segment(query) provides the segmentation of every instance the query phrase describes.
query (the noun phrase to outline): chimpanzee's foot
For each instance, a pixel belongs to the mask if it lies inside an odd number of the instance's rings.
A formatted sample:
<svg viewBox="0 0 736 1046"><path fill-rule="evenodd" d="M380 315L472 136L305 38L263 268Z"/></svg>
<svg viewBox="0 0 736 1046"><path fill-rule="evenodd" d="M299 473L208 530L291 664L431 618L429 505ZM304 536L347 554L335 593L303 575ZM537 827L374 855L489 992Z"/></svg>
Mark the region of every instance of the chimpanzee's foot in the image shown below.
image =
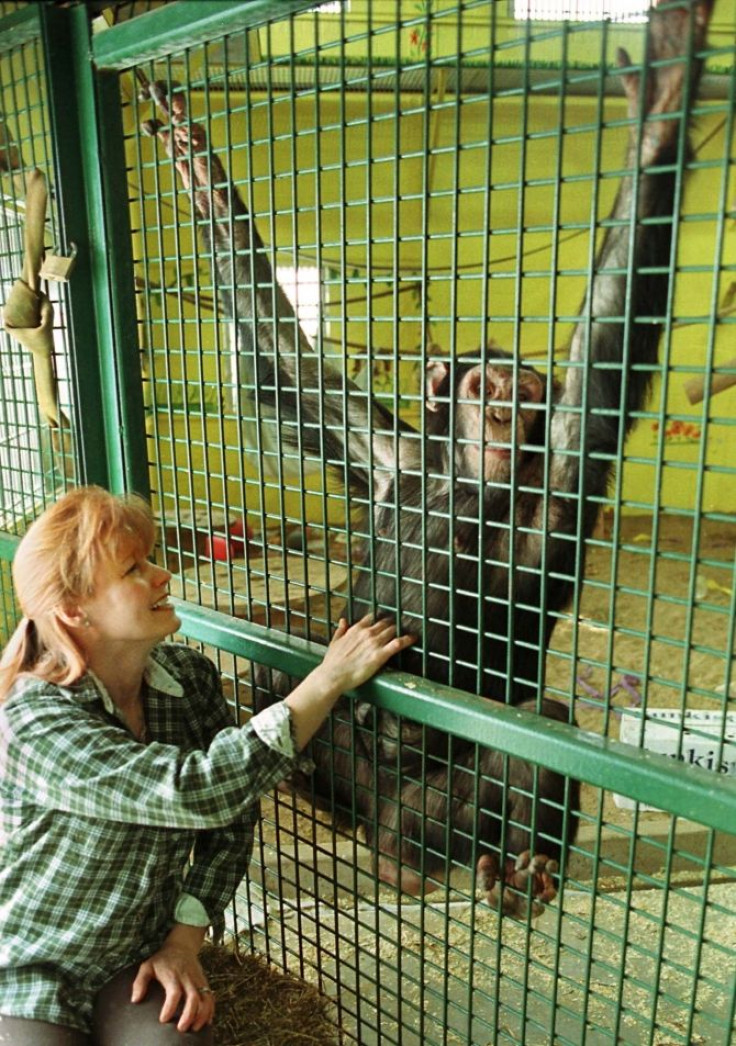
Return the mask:
<svg viewBox="0 0 736 1046"><path fill-rule="evenodd" d="M490 905L498 909L500 899L503 913L519 918L525 918L529 906L528 887L531 882L531 916L536 917L542 914L546 905L555 899L557 892L553 877L558 871L558 863L542 854L532 855L526 850L514 861L510 859L506 861L504 878L502 882L498 860L488 853L480 858L477 865L478 886L486 895Z"/></svg>

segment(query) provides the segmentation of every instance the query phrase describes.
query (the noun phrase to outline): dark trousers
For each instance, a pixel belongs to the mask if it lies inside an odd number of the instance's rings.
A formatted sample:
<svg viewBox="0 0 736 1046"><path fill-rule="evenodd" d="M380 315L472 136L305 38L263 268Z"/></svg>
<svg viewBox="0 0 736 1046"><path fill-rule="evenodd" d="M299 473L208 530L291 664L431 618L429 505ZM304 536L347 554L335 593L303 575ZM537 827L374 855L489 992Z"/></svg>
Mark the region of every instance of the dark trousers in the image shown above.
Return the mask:
<svg viewBox="0 0 736 1046"><path fill-rule="evenodd" d="M166 995L158 982L151 982L144 1001L134 1004L130 1002L132 987L138 969L137 965L121 971L98 992L94 1002L93 1031L91 1035L69 1027L38 1021L0 1015L0 1045L5 1046L145 1046L212 1046L214 1040L211 1025L198 1032L178 1033L175 1020L166 1024L159 1023L159 1015Z"/></svg>

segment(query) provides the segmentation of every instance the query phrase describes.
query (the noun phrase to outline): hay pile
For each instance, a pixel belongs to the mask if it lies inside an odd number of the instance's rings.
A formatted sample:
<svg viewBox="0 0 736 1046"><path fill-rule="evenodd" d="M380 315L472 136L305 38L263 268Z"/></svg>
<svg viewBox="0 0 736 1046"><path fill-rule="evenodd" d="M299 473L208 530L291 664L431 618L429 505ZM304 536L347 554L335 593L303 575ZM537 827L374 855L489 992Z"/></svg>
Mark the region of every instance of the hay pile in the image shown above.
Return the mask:
<svg viewBox="0 0 736 1046"><path fill-rule="evenodd" d="M341 1039L337 1030L332 1003L314 987L294 977L274 969L260 956L234 953L224 947L205 946L200 958L217 1001L214 1029L216 1046L339 1046Z"/></svg>

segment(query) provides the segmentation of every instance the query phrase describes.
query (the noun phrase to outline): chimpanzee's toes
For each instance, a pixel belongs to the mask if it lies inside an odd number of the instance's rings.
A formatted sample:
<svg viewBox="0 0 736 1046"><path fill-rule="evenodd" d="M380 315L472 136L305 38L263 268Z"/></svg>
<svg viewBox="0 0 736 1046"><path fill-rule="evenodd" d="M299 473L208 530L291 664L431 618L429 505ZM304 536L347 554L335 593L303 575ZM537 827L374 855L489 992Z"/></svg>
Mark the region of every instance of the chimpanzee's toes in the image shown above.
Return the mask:
<svg viewBox="0 0 736 1046"><path fill-rule="evenodd" d="M489 896L494 889L500 877L500 869L498 861L493 855L485 854L479 858L476 868L478 888L483 892Z"/></svg>
<svg viewBox="0 0 736 1046"><path fill-rule="evenodd" d="M490 905L497 908L500 904L504 914L523 920L529 911L532 918L538 917L555 898L557 891L553 876L558 872L558 863L542 854L532 855L527 850L514 861L507 860L505 874L501 879L498 863L495 858L485 854L477 864L478 886L485 892Z"/></svg>
<svg viewBox="0 0 736 1046"><path fill-rule="evenodd" d="M558 863L543 854L531 855L528 850L517 857L511 870L507 870L506 881L516 891L514 895L519 904L522 914L526 914L528 892L531 885L531 913L533 917L540 915L544 910L545 905L550 903L556 898L557 890L553 877L558 871Z"/></svg>
<svg viewBox="0 0 736 1046"><path fill-rule="evenodd" d="M523 914L521 907L526 907L526 900L507 888L501 876L499 861L492 855L486 853L478 860L476 868L478 889L484 893L489 904L494 910L498 910L500 904L504 914L521 918Z"/></svg>

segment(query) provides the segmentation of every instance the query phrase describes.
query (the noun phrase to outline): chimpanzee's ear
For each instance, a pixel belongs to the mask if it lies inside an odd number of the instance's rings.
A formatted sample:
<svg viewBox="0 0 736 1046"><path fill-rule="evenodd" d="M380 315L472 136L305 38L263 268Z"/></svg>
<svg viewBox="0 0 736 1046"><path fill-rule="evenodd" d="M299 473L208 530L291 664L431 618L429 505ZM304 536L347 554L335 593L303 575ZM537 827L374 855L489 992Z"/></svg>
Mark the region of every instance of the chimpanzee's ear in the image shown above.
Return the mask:
<svg viewBox="0 0 736 1046"><path fill-rule="evenodd" d="M442 405L436 398L439 389L449 372L449 364L444 360L431 360L426 364L425 379L425 393L426 397L425 401L427 410L434 412L440 410Z"/></svg>
<svg viewBox="0 0 736 1046"><path fill-rule="evenodd" d="M534 403L541 403L544 398L546 385L543 376L534 369L526 368L521 368L519 371L518 383L519 381L519 399L533 402Z"/></svg>

